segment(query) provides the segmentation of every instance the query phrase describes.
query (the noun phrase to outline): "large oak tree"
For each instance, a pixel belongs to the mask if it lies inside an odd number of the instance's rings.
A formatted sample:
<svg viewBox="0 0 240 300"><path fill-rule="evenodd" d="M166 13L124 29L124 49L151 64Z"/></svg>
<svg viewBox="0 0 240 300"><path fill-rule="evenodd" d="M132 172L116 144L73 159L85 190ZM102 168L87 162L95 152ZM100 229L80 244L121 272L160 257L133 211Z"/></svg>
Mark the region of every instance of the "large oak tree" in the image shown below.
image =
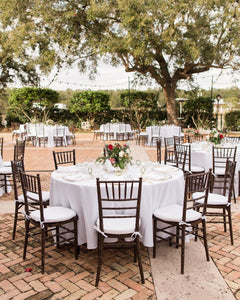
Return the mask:
<svg viewBox="0 0 240 300"><path fill-rule="evenodd" d="M110 63L114 65L122 64L127 72L134 72L143 76L154 79L162 88L166 99L166 104L169 122L177 124L177 108L175 100L175 91L180 80L190 80L193 74L204 72L212 68L239 68L240 41L239 36L240 22L234 22L236 10L233 6L235 0L171 0L167 1L145 0L51 0L21 0L1 0L7 8L7 3L13 10L7 21L13 28L8 30L15 32L20 29L25 32L25 49L30 48L36 63L40 65L42 71L49 71L54 65L59 68L65 64L70 65L77 62L81 71L88 71L91 77L96 71L98 61L102 56Z"/></svg>

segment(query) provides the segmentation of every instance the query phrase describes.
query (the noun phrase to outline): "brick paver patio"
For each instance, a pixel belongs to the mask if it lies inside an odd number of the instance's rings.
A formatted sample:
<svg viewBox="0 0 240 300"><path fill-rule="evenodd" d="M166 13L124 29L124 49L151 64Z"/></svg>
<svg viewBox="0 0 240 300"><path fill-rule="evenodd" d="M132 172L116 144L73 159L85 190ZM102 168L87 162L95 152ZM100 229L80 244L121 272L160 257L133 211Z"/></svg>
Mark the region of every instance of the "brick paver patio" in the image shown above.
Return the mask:
<svg viewBox="0 0 240 300"><path fill-rule="evenodd" d="M144 274L146 280L145 285L141 285L138 267L133 261L133 251L105 250L104 255L104 261L99 288L95 288L94 284L96 272L97 257L96 250L88 250L82 245L78 260L74 260L73 249L69 248L54 249L50 248L46 256L46 274L40 274L40 256L39 247L35 248L31 243L29 247L26 261L22 259L23 244L24 222L19 223L17 231L16 240L12 241L13 214L0 214L0 299L102 299L156 299L149 257L148 249L142 246L142 255ZM230 245L229 233L224 233L222 224L208 224L208 241L210 254L222 275L231 289L236 299L240 299L240 212L236 211L233 214L234 246ZM54 168L52 154L52 148L34 148L30 143L26 149L25 160L26 170L47 170L40 173L44 190L49 188L51 172ZM77 162L94 159L98 157L103 147L103 142L94 140L92 134L77 134L76 152ZM4 138L4 160L11 160L13 156L13 145L10 134L1 134ZM156 148L143 147L151 160L156 161ZM0 199L12 203L13 197L13 192L0 198ZM29 272L24 271L29 268L33 270Z"/></svg>

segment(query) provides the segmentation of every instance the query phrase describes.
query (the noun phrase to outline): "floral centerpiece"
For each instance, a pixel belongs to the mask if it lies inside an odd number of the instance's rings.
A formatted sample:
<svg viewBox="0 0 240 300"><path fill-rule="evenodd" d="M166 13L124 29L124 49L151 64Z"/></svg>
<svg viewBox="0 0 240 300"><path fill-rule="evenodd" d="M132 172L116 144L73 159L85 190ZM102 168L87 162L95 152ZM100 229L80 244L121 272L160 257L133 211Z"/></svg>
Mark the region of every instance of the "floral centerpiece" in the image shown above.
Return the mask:
<svg viewBox="0 0 240 300"><path fill-rule="evenodd" d="M124 169L124 167L128 164L126 163L131 163L132 158L130 155L131 152L129 146L125 144L126 145L120 145L119 143L115 143L114 145L111 144L105 145L104 150L103 156L98 157L96 161L100 162L100 163L104 164L106 160L109 160L111 163L113 167L119 167L120 169Z"/></svg>
<svg viewBox="0 0 240 300"><path fill-rule="evenodd" d="M209 141L214 143L216 145L221 143L221 142L224 137L224 135L220 132L215 129L214 129L210 132L209 137Z"/></svg>

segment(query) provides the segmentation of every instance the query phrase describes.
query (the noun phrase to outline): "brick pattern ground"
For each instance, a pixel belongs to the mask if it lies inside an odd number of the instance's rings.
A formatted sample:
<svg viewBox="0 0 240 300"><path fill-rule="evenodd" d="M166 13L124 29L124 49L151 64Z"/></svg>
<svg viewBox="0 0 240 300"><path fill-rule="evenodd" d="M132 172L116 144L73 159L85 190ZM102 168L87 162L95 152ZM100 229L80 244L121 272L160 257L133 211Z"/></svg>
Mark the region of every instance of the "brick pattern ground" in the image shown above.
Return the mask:
<svg viewBox="0 0 240 300"><path fill-rule="evenodd" d="M46 256L46 271L43 276L40 271L40 255L39 248L30 243L27 258L24 262L22 258L24 222L19 223L16 240L12 241L13 214L0 215L0 299L117 299L156 299L148 252L148 248L142 247L142 254L144 273L146 280L144 285L140 284L140 279L137 265L133 261L133 255L132 251L105 250L104 261L99 288L95 288L94 283L96 272L97 257L96 250L88 250L82 246L78 260L74 260L74 255L71 248L61 249L50 249ZM231 289L236 299L240 299L240 213L233 212L234 246L230 245L229 233L224 233L222 224L208 224L208 241L210 254L222 275ZM35 148L28 144L26 150L25 162L27 170L53 170L52 148ZM77 153L77 162L94 159L101 153L104 143L94 140L92 134L78 134L75 148ZM9 134L4 134L4 160L11 160L13 155L13 143ZM41 172L41 177L43 188L48 190L50 181L51 172ZM156 162L156 147L144 147L151 160ZM13 201L13 192L3 196L0 200ZM32 272L24 272L28 268L32 268ZM71 149L70 145L66 149Z"/></svg>

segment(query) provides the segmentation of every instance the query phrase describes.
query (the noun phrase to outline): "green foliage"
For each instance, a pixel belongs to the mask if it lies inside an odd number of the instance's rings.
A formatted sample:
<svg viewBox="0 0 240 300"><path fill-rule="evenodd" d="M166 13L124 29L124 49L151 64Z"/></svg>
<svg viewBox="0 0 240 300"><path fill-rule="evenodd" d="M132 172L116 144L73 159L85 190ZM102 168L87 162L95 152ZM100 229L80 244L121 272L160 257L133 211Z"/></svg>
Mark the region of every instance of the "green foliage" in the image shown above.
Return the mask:
<svg viewBox="0 0 240 300"><path fill-rule="evenodd" d="M212 125L211 122L213 119L213 104L211 98L207 97L199 97L194 99L184 102L183 109L183 115L185 122L185 126L187 126L199 128L205 128L203 129L211 128Z"/></svg>
<svg viewBox="0 0 240 300"><path fill-rule="evenodd" d="M9 97L9 101L8 116L12 115L19 119L19 121L23 123L28 122L33 118L37 119L39 121L45 121L49 118L48 116L51 110L54 110L54 104L58 102L59 96L57 92L53 90L49 89L42 89L38 88L24 87L26 88L13 89ZM34 103L37 103L37 106L34 106Z"/></svg>
<svg viewBox="0 0 240 300"><path fill-rule="evenodd" d="M240 23L233 21L232 0L221 1L209 0L148 1L138 0L104 0L81 1L71 0L66 1L52 0L31 1L1 0L0 5L1 16L0 20L5 37L10 36L11 52L21 58L30 53L34 54L28 66L38 65L41 72L48 72L55 66L71 65L77 61L80 71L88 71L91 78L95 76L99 58L103 57L114 66L122 64L127 72L135 72L145 78L152 78L162 87L166 101L166 109L170 123L177 123L177 108L175 91L180 80L191 80L192 75L207 71L212 68L232 67L236 69L239 67L240 41L239 37Z"/></svg>
<svg viewBox="0 0 240 300"><path fill-rule="evenodd" d="M236 131L240 131L240 111L231 111L233 112L226 113L225 116L225 124L228 130Z"/></svg>
<svg viewBox="0 0 240 300"><path fill-rule="evenodd" d="M89 121L93 124L98 115L100 115L105 116L105 115L110 109L109 100L109 96L107 93L101 92L88 91L85 91L81 92L76 92L70 100L70 104L69 108L71 113L75 113L78 117Z"/></svg>

